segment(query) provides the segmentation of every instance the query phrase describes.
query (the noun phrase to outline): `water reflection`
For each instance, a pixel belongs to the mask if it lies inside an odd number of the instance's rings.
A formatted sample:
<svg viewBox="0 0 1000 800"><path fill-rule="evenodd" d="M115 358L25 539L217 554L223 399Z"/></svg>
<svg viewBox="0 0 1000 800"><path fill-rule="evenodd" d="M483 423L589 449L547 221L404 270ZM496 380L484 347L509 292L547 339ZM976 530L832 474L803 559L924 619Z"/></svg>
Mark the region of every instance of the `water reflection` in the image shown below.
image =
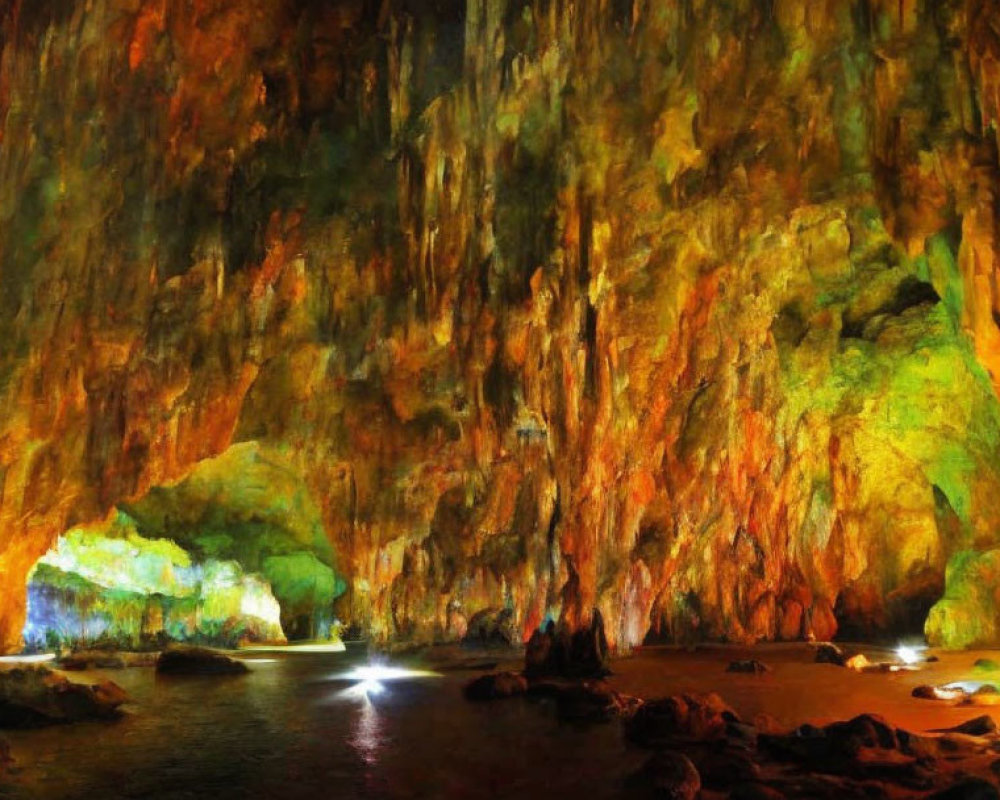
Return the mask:
<svg viewBox="0 0 1000 800"><path fill-rule="evenodd" d="M358 710L353 735L350 741L351 746L357 751L366 765L371 766L375 765L383 738L382 726L379 712L373 702L366 695Z"/></svg>

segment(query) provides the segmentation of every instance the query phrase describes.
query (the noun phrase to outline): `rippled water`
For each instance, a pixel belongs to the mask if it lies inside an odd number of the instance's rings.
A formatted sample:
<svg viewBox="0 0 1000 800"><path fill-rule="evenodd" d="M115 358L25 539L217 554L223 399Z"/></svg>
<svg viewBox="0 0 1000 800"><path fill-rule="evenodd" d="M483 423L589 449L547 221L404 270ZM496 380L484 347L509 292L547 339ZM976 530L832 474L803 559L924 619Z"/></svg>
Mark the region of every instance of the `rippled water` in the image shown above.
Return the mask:
<svg viewBox="0 0 1000 800"><path fill-rule="evenodd" d="M626 749L618 723L582 729L558 722L545 706L517 701L482 706L464 702L460 686L476 673L463 672L385 683L386 691L370 698L343 691L351 685L336 678L367 659L364 653L353 651L343 654L279 654L251 661L251 674L229 678L167 678L139 668L109 673L133 698L125 718L111 723L90 723L7 734L19 769L0 793L13 798L282 798L432 798L621 797L624 776L642 762L642 754Z"/></svg>

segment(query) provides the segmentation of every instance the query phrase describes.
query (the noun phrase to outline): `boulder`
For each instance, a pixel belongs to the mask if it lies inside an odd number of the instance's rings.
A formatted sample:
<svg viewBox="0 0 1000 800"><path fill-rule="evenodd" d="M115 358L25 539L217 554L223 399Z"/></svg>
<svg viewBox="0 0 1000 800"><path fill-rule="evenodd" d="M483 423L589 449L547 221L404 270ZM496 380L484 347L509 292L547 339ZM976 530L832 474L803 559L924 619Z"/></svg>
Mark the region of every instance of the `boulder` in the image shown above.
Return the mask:
<svg viewBox="0 0 1000 800"><path fill-rule="evenodd" d="M841 649L832 643L822 643L816 647L815 663L829 663L841 666L846 666L847 658Z"/></svg>
<svg viewBox="0 0 1000 800"><path fill-rule="evenodd" d="M988 715L982 715L950 728L946 728L932 729L932 732L941 733L958 733L976 736L982 736L991 735L997 733L997 726L993 718Z"/></svg>
<svg viewBox="0 0 1000 800"><path fill-rule="evenodd" d="M499 672L480 676L466 684L463 691L466 699L478 702L509 698L524 694L528 687L527 680L522 676L512 672Z"/></svg>
<svg viewBox="0 0 1000 800"><path fill-rule="evenodd" d="M968 696L967 692L963 689L959 687L939 687L927 685L921 685L914 688L911 692L911 697L922 699L946 701L958 701L965 700Z"/></svg>
<svg viewBox="0 0 1000 800"><path fill-rule="evenodd" d="M120 706L129 698L121 688L108 680L89 684L73 682L42 665L0 671L0 727L14 728L33 727L98 718L113 718L118 715Z"/></svg>
<svg viewBox="0 0 1000 800"><path fill-rule="evenodd" d="M729 724L741 722L737 715L716 695L711 694L703 696L680 695L644 702L626 723L626 735L632 741L643 746L657 746L668 745L680 739L693 739L705 741L720 740L727 736Z"/></svg>
<svg viewBox="0 0 1000 800"><path fill-rule="evenodd" d="M248 669L245 664L222 652L206 648L185 646L171 646L160 654L156 662L156 673L166 675L236 675L248 673Z"/></svg>
<svg viewBox="0 0 1000 800"><path fill-rule="evenodd" d="M573 722L604 722L619 717L624 717L634 713L641 703L637 698L619 693L603 680L583 681L547 680L533 683L528 690L529 696L537 698L549 698L555 701L557 713L560 719Z"/></svg>
<svg viewBox="0 0 1000 800"><path fill-rule="evenodd" d="M701 777L690 759L683 754L668 750L663 750L654 754L630 781L632 789L644 788L655 797L670 800L694 800L700 796L701 788Z"/></svg>

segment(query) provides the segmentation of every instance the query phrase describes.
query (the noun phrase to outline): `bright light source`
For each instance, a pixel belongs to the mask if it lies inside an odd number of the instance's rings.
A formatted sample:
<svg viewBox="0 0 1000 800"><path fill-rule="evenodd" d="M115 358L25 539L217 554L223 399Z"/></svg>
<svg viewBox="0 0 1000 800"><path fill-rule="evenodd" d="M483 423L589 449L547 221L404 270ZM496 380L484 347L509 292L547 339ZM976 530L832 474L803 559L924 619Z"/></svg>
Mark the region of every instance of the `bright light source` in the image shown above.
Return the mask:
<svg viewBox="0 0 1000 800"><path fill-rule="evenodd" d="M896 655L905 665L912 665L918 663L923 660L923 652L924 648L906 645L899 645L896 650Z"/></svg>
<svg viewBox="0 0 1000 800"><path fill-rule="evenodd" d="M384 682L416 678L434 677L438 674L428 671L407 669L382 665L366 665L357 667L346 673L336 676L341 680L358 682L342 693L346 696L366 698L383 693L386 689Z"/></svg>
<svg viewBox="0 0 1000 800"><path fill-rule="evenodd" d="M48 653L44 654L25 655L7 656L0 657L0 663L42 663L52 661L57 657L54 653Z"/></svg>
<svg viewBox="0 0 1000 800"><path fill-rule="evenodd" d="M368 665L355 668L343 676L348 679L362 681L386 681L420 677L432 677L435 673L424 671L378 665Z"/></svg>

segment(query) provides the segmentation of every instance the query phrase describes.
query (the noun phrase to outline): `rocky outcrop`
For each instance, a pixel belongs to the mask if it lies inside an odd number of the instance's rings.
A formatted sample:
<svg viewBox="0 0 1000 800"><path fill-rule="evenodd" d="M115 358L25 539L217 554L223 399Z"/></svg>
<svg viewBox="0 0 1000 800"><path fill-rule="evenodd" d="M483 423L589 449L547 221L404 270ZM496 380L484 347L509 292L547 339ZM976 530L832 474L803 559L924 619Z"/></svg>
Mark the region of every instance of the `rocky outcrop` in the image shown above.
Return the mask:
<svg viewBox="0 0 1000 800"><path fill-rule="evenodd" d="M156 661L156 673L163 675L240 675L248 672L248 667L241 661L235 659L222 652L199 647L172 645L161 653Z"/></svg>
<svg viewBox="0 0 1000 800"><path fill-rule="evenodd" d="M0 7L0 644L15 648L23 632L27 573L65 530L146 498L239 442L275 450L307 486L346 588L336 614L379 639L460 639L478 611L507 608L522 642L551 619L570 632L586 629L599 608L610 647L638 644L649 632L674 640L833 637L839 623L876 632L919 626L955 553L993 548L1000 529L996 202L999 38L994 0L938 3L769 0L564 3L557 0L300 2L101 0L78 4L41 0Z"/></svg>
<svg viewBox="0 0 1000 800"><path fill-rule="evenodd" d="M88 684L73 682L44 666L0 670L0 727L21 728L73 722L95 718L108 719L117 717L120 706L129 699L122 689L110 681Z"/></svg>

